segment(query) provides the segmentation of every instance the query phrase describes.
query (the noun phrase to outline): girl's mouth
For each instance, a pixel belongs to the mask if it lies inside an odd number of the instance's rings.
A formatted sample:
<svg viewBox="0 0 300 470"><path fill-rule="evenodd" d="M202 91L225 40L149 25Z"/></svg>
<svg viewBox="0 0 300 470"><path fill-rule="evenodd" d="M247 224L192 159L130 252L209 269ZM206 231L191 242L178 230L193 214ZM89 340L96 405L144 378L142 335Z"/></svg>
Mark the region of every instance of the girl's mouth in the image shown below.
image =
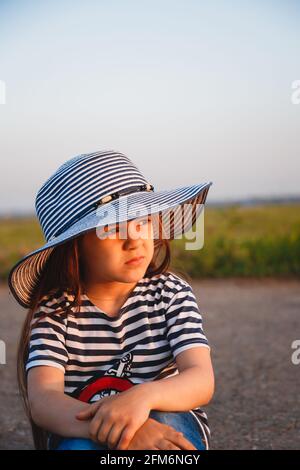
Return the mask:
<svg viewBox="0 0 300 470"><path fill-rule="evenodd" d="M143 256L139 257L137 257L130 260L125 263L125 264L130 265L137 265L143 262L143 261L145 257Z"/></svg>

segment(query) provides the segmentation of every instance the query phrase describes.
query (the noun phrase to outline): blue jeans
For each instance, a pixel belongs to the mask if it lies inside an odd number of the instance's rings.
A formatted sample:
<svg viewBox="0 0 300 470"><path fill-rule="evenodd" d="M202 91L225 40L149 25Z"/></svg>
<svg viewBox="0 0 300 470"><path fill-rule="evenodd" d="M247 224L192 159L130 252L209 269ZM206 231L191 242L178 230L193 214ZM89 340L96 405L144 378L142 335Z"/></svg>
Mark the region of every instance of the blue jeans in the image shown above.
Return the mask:
<svg viewBox="0 0 300 470"><path fill-rule="evenodd" d="M149 417L167 425L172 426L175 430L183 433L185 438L191 442L195 446L197 450L206 450L205 440L196 418L189 412L164 412L155 410L151 410ZM54 450L109 450L107 446L102 446L89 439L79 438L64 438Z"/></svg>

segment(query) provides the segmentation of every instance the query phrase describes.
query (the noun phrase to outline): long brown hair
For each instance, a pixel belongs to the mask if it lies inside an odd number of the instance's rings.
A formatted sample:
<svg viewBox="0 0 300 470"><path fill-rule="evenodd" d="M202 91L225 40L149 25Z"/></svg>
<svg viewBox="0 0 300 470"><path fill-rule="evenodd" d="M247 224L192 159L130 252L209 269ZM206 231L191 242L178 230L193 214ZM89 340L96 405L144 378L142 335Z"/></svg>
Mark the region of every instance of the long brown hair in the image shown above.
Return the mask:
<svg viewBox="0 0 300 470"><path fill-rule="evenodd" d="M55 293L60 292L65 292L72 295L73 299L68 306L64 306L61 310L55 310L55 314L69 313L74 306L76 312L80 311L82 288L82 268L80 258L80 240L83 234L64 243L56 247L50 254L45 265L41 276L32 293L30 306L22 328L19 342L17 360L17 374L19 387L24 407L31 425L35 449L47 449L47 439L48 435L47 431L36 425L32 418L28 399L27 378L25 367L28 358L30 337L34 315L39 307L40 303ZM171 262L171 253L169 239L161 237L162 232L160 229L159 238L154 239L154 254L145 274L145 277L149 277L169 271L169 267ZM37 321L44 317L39 316ZM158 225L161 227L161 220ZM179 273L184 276L186 273Z"/></svg>

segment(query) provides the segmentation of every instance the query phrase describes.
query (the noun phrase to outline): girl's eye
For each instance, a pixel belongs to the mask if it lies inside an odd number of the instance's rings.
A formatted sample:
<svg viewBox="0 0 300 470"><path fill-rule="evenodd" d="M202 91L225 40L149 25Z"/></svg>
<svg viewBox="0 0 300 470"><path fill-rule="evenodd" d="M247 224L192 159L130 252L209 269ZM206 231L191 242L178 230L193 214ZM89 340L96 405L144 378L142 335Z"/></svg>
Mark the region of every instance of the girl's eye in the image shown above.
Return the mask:
<svg viewBox="0 0 300 470"><path fill-rule="evenodd" d="M148 218L142 219L138 222L137 226L146 226L150 221L150 217L146 217Z"/></svg>
<svg viewBox="0 0 300 470"><path fill-rule="evenodd" d="M119 232L119 226L115 227L104 226L106 227L104 229L105 235L109 235L114 233ZM149 215L147 218L143 219L140 220L137 225L144 225L148 224L151 220L151 218Z"/></svg>
<svg viewBox="0 0 300 470"><path fill-rule="evenodd" d="M142 219L141 223L146 224L150 222L151 221L151 217L150 216L146 217L148 218Z"/></svg>
<svg viewBox="0 0 300 470"><path fill-rule="evenodd" d="M108 235L114 233L116 230L116 228L114 227L105 226L103 230L103 233L104 231L105 235Z"/></svg>

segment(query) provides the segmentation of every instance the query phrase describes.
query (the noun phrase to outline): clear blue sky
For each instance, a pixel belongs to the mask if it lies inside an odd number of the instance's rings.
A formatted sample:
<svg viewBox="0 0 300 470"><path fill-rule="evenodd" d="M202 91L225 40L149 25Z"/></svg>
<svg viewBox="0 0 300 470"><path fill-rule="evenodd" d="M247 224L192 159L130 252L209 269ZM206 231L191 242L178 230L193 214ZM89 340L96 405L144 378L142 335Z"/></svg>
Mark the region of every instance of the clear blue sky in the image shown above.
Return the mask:
<svg viewBox="0 0 300 470"><path fill-rule="evenodd" d="M150 1L114 0L81 1L47 0L26 1L0 0L0 79L6 83L6 103L0 105L0 148L1 164L0 185L0 211L19 210L34 211L34 198L40 186L65 160L81 153L107 149L118 150L129 155L157 190L207 181L214 181L208 197L211 201L258 196L274 196L300 193L300 105L291 104L291 82L300 79L300 1L255 0L249 1L154 0Z"/></svg>

